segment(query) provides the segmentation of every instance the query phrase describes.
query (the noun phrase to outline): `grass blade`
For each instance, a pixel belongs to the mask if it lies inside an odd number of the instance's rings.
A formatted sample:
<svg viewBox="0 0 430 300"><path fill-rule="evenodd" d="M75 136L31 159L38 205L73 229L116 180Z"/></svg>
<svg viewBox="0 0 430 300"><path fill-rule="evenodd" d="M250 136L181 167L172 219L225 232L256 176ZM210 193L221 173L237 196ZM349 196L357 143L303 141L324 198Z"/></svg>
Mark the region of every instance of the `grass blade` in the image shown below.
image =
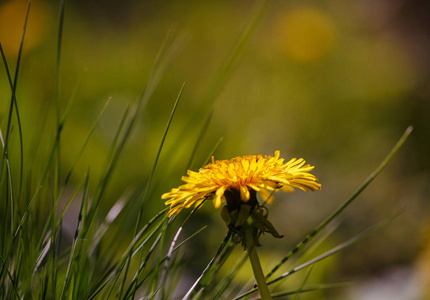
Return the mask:
<svg viewBox="0 0 430 300"><path fill-rule="evenodd" d="M152 167L142 196L139 200L140 204L140 207L138 216L135 227L134 235L136 235L138 231L139 225L140 224L143 212L144 204L146 200L148 193L149 187L152 182L152 179L156 169L160 155L164 145L165 140L175 113L185 85L185 83L183 83L175 102L173 107L164 132L154 163ZM118 295L121 296L122 294L125 282L128 272L129 266L131 259L129 259L125 270L123 280ZM130 252L130 257L133 251L133 250L131 247ZM142 263L140 260L139 265Z"/></svg>
<svg viewBox="0 0 430 300"><path fill-rule="evenodd" d="M199 277L188 291L184 297L183 298L184 300L186 299L190 299L191 296L196 292L196 288L197 288L204 277L211 269L222 252L225 248L229 241L232 236L231 230L230 232L229 230L217 251L207 266Z"/></svg>
<svg viewBox="0 0 430 300"><path fill-rule="evenodd" d="M66 176L64 183L64 187L66 186L75 167L86 147L100 119L108 105L111 99L112 98L109 98L98 115L96 119L93 123L85 139L83 144L74 161L71 166L70 170ZM65 118L64 116L63 121Z"/></svg>
<svg viewBox="0 0 430 300"><path fill-rule="evenodd" d="M298 294L297 292L294 298L292 299L294 300L299 300L301 294L303 289L309 278L314 266L311 266L310 270L309 270L301 284L298 290Z"/></svg>
<svg viewBox="0 0 430 300"><path fill-rule="evenodd" d="M376 177L385 167L388 163L402 146L412 131L412 126L409 126L396 144L378 167L369 176L349 198L336 210L326 219L311 233L283 258L280 263L273 268L266 276L266 279L269 279L279 268L281 266L296 253L300 250L307 244L319 233L331 222L348 206L354 201L357 197Z"/></svg>
<svg viewBox="0 0 430 300"><path fill-rule="evenodd" d="M345 249L366 237L381 229L392 222L404 212L404 209L389 218L371 227L358 235L339 245L317 257L306 262L294 268L289 271L284 273L275 279L267 282L268 286L269 285L273 284L283 279L292 274L297 272L318 262L326 258L335 254L340 251ZM252 294L254 292L258 290L255 288L233 299L235 300L241 299L248 295Z"/></svg>
<svg viewBox="0 0 430 300"><path fill-rule="evenodd" d="M340 283L324 284L318 285L307 288L304 288L299 290L284 292L270 295L275 299L276 298L282 298L288 296L295 295L307 292L318 291L328 289L346 287L350 285L349 282L338 282ZM260 299L259 297L255 300Z"/></svg>
<svg viewBox="0 0 430 300"><path fill-rule="evenodd" d="M89 176L89 170L86 175L83 195L79 212L78 220L76 226L74 238L72 243L72 247L70 252L69 261L67 267L66 275L64 281L62 290L60 296L60 300L63 299L64 296L69 284L70 273L73 261L75 256L75 252L77 245L81 227L81 223L83 219L84 208L86 205L87 194L88 190Z"/></svg>

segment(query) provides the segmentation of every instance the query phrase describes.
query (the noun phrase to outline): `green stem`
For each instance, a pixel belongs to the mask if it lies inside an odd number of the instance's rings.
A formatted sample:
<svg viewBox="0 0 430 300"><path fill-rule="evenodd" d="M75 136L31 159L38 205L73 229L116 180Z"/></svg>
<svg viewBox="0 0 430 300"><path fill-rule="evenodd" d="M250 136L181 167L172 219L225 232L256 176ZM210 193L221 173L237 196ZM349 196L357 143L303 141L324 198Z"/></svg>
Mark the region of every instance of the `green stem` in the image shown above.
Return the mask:
<svg viewBox="0 0 430 300"><path fill-rule="evenodd" d="M254 275L260 295L262 300L270 300L272 299L266 282L255 245L255 240L251 228L247 228L245 232L245 243L250 261L251 263Z"/></svg>

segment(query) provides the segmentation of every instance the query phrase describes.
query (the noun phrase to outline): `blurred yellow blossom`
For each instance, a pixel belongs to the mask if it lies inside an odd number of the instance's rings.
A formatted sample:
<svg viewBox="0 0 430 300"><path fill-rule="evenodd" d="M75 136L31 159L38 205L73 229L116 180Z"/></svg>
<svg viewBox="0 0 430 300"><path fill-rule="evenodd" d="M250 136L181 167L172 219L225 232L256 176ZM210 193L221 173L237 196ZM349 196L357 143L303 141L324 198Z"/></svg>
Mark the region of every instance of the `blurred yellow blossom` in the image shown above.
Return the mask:
<svg viewBox="0 0 430 300"><path fill-rule="evenodd" d="M300 7L289 11L282 15L277 25L277 38L281 48L288 57L296 61L303 62L308 62L316 60L328 54L333 47L337 34L337 29L331 17L322 11L315 8L307 7Z"/></svg>
<svg viewBox="0 0 430 300"><path fill-rule="evenodd" d="M28 1L24 0L11 0L0 5L0 41L6 56L11 57L17 57L22 36L28 4ZM31 3L30 11L27 25L23 51L27 51L33 48L39 44L43 37L47 35L48 24L50 17L48 6L43 2L38 1Z"/></svg>

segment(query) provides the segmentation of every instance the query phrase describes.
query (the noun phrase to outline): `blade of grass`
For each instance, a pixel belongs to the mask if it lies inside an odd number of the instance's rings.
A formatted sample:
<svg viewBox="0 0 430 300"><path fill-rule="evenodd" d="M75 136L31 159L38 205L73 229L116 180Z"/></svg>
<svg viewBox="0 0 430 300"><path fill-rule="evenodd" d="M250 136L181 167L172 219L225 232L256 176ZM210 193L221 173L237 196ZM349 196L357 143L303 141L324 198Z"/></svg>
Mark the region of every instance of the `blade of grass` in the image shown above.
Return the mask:
<svg viewBox="0 0 430 300"><path fill-rule="evenodd" d="M138 269L134 277L133 278L131 283L125 293L123 298L121 299L128 299L130 292L133 292L130 297L133 299L135 295L135 291L137 290L138 286L135 285L144 269L152 254L153 254L155 250L162 238L162 233L160 233L156 240L153 244L149 250L147 254L140 264Z"/></svg>
<svg viewBox="0 0 430 300"><path fill-rule="evenodd" d="M198 205L198 206L194 208L184 221L177 231L170 245L167 255L163 258L164 262L163 273L161 277L162 281L157 290L151 297L152 298L154 297L160 288L164 286L164 285L167 280L167 276L169 269L169 263L171 259L177 241L181 232L182 232L183 228L190 217L194 214L196 210L200 208L203 203L203 202ZM169 220L173 221L173 217Z"/></svg>
<svg viewBox="0 0 430 300"><path fill-rule="evenodd" d="M83 144L80 149L80 150L76 156L75 160L73 162L69 171L66 176L63 187L63 190L65 186L66 186L75 167L80 158L84 151L99 121L105 110L109 104L111 97L106 101L106 103L105 104L96 118L91 127L85 139ZM66 117L69 114L65 114Z"/></svg>
<svg viewBox="0 0 430 300"><path fill-rule="evenodd" d="M64 298L66 290L67 290L69 283L70 273L74 259L75 255L75 252L77 245L80 232L81 224L83 218L83 214L84 208L86 205L87 194L88 190L89 176L89 171L87 171L84 187L82 199L77 222L75 230L74 238L72 243L72 247L70 253L65 277L62 290L60 296L60 300Z"/></svg>
<svg viewBox="0 0 430 300"><path fill-rule="evenodd" d="M106 285L110 280L120 272L125 265L127 258L129 257L128 254L131 248L136 248L135 252L134 252L132 257L141 249L148 239L145 239L144 238L144 234L160 219L160 217L164 216L168 209L166 208L151 219L139 232L134 238L116 265L110 268L105 274L94 286L90 299L94 298ZM162 226L159 224L156 229ZM142 239L145 240L140 241Z"/></svg>
<svg viewBox="0 0 430 300"><path fill-rule="evenodd" d="M413 129L410 125L396 144L378 167L369 176L349 198L336 210L326 219L312 232L282 259L279 264L274 267L266 276L266 279L269 279L279 268L281 266L296 253L300 250L307 244L319 233L331 222L347 207L358 197L361 193L379 174L402 146L405 142Z"/></svg>
<svg viewBox="0 0 430 300"><path fill-rule="evenodd" d="M312 271L314 266L312 265L310 269L307 273L298 290L298 293L296 293L294 298L292 299L295 300L299 300L304 287L308 280Z"/></svg>
<svg viewBox="0 0 430 300"><path fill-rule="evenodd" d="M0 167L0 178L2 177L3 171L4 160L7 152L9 140L9 132L10 134L13 107L15 107L17 118L20 146L20 169L18 195L21 195L23 172L23 146L22 129L19 111L17 102L16 97L16 88L18 81L18 76L19 72L23 46L26 33L26 31L31 4L31 1L28 1L26 14L23 27L23 31L18 52L16 68L15 69L15 74L13 84L11 78L8 66L3 49L0 42L0 50L6 70L7 75L12 94L11 99L9 111L5 142L4 151L2 157L2 161Z"/></svg>
<svg viewBox="0 0 430 300"><path fill-rule="evenodd" d="M207 266L202 273L194 283L192 286L188 291L183 298L184 300L186 299L190 299L190 298L196 291L196 289L205 275L206 274L210 271L212 267L228 243L233 234L229 230L217 251Z"/></svg>
<svg viewBox="0 0 430 300"><path fill-rule="evenodd" d="M210 152L208 156L204 162L202 166L203 166L207 165L210 161L212 157L216 151L223 141L224 139L224 137L220 137L216 144L215 145Z"/></svg>
<svg viewBox="0 0 430 300"><path fill-rule="evenodd" d="M146 201L150 184L152 183L152 179L156 169L160 155L164 145L165 140L178 105L184 88L186 83L183 83L175 102L173 107L165 129L155 160L150 172L142 197L139 199L140 203L140 207L138 217L135 225L134 236L137 234L138 230L141 220L143 212L144 204ZM125 270L123 278L118 295L119 295L118 300L121 296L124 288L125 282L128 272L129 266L131 259L127 263ZM133 250L131 247L130 252L130 257L133 251ZM141 264L141 261L138 263Z"/></svg>
<svg viewBox="0 0 430 300"><path fill-rule="evenodd" d="M284 273L275 279L267 282L268 286L269 285L273 284L285 278L294 273L295 273L320 261L335 254L340 251L345 249L366 237L367 237L391 223L401 215L406 210L402 210L385 220L373 226L343 243L322 254L317 257L306 262L294 268L289 271ZM243 294L233 299L236 300L241 299L246 296L258 290L254 288Z"/></svg>
<svg viewBox="0 0 430 300"><path fill-rule="evenodd" d="M18 289L15 280L14 280L12 275L7 267L5 267L5 262L1 256L0 257L0 262L2 265L6 270L6 272L14 290L18 297L16 298L21 299L21 297L18 291Z"/></svg>
<svg viewBox="0 0 430 300"><path fill-rule="evenodd" d="M233 269L224 280L220 283L219 287L215 288L215 291L217 291L216 295L212 298L215 300L218 299L224 299L227 297L223 297L224 294L234 278L237 273L241 269L243 265L247 260L248 259L247 255L243 255L242 257Z"/></svg>
<svg viewBox="0 0 430 300"><path fill-rule="evenodd" d="M115 165L121 152L133 129L140 111L144 108L152 95L156 87L164 76L174 57L178 54L180 46L178 41L175 43L172 42L170 36L167 37L157 57L156 62L146 85L143 93L137 103L132 117L117 147L116 147L111 160L109 161L108 168L99 185L95 199L94 209L92 206L92 211L96 210L102 197ZM166 59L162 58L166 57Z"/></svg>
<svg viewBox="0 0 430 300"><path fill-rule="evenodd" d="M137 283L137 288L139 288L146 280L150 275L158 270L158 266L159 267L166 262L168 258L167 255L165 257L159 261L157 267L155 267L148 271L148 273L145 278L140 281L138 285ZM174 248L172 252L173 253L175 252L188 241L192 238L194 237L204 229L208 226L204 226L204 227L200 229L194 233L182 242L175 247ZM153 297L155 295L154 293Z"/></svg>
<svg viewBox="0 0 430 300"><path fill-rule="evenodd" d="M92 295L88 298L90 299L94 299L101 290L114 279L114 281L113 285L116 283L122 271L126 265L128 261L129 257L124 255L124 259L121 259L117 265L110 269L106 277L105 275L103 281L96 285L96 287L95 291L90 294ZM158 233L161 228L163 223L160 223L155 229L155 230L150 233L138 247L139 248L135 251L130 259L132 259L144 245L145 245ZM111 288L113 289L114 286Z"/></svg>
<svg viewBox="0 0 430 300"><path fill-rule="evenodd" d="M206 89L206 93L202 96L201 106L196 109L194 115L199 116L203 115L201 112L208 108L210 109L219 95L233 72L235 66L245 46L254 32L266 9L269 1L265 0L260 0L256 3L249 21L230 53L222 65L216 72L210 86ZM201 120L205 120L204 122L208 121L212 112L209 110L204 117L197 120L190 118L188 123L185 125L182 133L178 135L182 140L189 135L188 131L192 128L194 128L196 123L200 123ZM169 153L177 150L175 147L169 148ZM177 141L174 145L180 143Z"/></svg>
<svg viewBox="0 0 430 300"><path fill-rule="evenodd" d="M271 294L272 298L283 298L287 296L296 295L302 293L316 291L324 290L334 288L346 287L350 285L349 282L341 282L339 283L327 284L323 284L306 288L299 290L284 292L276 294ZM257 299L255 300L259 299L261 298L255 298Z"/></svg>
<svg viewBox="0 0 430 300"><path fill-rule="evenodd" d="M186 167L186 171L187 170L191 169L197 150L203 139L209 127L209 125L213 115L213 110L209 110L211 111L206 115L205 120L199 134L190 156L189 161Z"/></svg>
<svg viewBox="0 0 430 300"><path fill-rule="evenodd" d="M58 264L57 257L59 249L56 241L57 236L56 227L56 216L59 194L60 171L61 135L61 120L60 89L61 85L60 81L62 48L63 31L66 1L67 0L60 0L59 10L57 42L56 63L56 92L55 96L56 102L56 124L57 132L55 136L56 143L55 152L54 179L54 190L52 210L50 218L51 220L51 229L52 249L50 257L51 261L51 296L54 300L56 298L57 278Z"/></svg>
<svg viewBox="0 0 430 300"><path fill-rule="evenodd" d="M10 163L7 155L5 155L6 164L7 168L7 176L9 183L10 192L11 212L11 231L13 230L14 224L14 204L15 200L14 195L14 189L12 180L12 176L11 172ZM4 143L2 132L0 128L0 140L3 147L4 150L5 148L5 141ZM6 207L7 209L9 198L9 197L6 197ZM6 231L4 237L7 237Z"/></svg>
<svg viewBox="0 0 430 300"><path fill-rule="evenodd" d="M67 201L59 216L57 220L56 226L58 227L62 221L63 217L71 203L74 198L86 181L86 177L89 176L86 174L78 183Z"/></svg>

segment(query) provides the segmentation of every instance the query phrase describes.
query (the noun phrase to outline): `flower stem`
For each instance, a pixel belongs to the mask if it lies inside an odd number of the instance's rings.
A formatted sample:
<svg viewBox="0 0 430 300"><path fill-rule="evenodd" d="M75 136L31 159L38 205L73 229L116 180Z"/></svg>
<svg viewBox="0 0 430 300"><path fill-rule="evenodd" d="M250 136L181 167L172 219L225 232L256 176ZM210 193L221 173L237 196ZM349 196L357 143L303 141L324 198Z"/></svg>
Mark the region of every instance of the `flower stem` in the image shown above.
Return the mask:
<svg viewBox="0 0 430 300"><path fill-rule="evenodd" d="M255 245L255 240L253 236L251 228L248 228L245 232L245 243L248 254L252 267L254 275L260 295L262 300L270 300L272 299L266 282Z"/></svg>

